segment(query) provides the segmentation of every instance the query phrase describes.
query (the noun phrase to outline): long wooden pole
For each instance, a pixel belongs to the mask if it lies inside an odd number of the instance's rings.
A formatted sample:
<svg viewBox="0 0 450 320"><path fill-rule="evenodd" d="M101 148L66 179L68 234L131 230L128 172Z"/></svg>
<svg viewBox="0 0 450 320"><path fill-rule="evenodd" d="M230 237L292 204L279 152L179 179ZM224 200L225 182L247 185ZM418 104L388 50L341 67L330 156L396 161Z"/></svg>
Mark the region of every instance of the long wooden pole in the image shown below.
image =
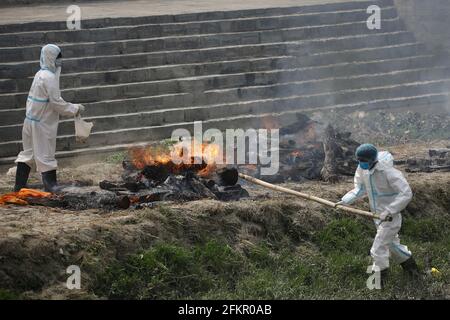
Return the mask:
<svg viewBox="0 0 450 320"><path fill-rule="evenodd" d="M374 219L379 219L381 220L379 215L366 211L342 205L336 205L334 202L321 198L303 193L290 189L275 185L241 173L239 173L239 177L248 181L265 187L273 190L285 193L294 195L299 197L317 202L322 204L354 214ZM392 219L386 219L389 221Z"/></svg>

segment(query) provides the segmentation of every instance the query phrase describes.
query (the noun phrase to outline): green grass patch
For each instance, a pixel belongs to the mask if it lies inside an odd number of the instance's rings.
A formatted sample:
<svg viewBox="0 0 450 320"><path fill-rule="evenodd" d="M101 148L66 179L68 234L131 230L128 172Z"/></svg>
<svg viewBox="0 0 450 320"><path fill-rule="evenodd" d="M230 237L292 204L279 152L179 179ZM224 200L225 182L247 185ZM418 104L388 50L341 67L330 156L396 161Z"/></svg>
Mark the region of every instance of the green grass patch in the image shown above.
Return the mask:
<svg viewBox="0 0 450 320"><path fill-rule="evenodd" d="M319 246L320 250L326 254L337 253L344 253L363 254L368 252L375 234L375 228L364 221L348 218L339 218L341 219L334 220L330 223L322 230L315 235L313 241Z"/></svg>
<svg viewBox="0 0 450 320"><path fill-rule="evenodd" d="M385 290L370 290L365 286L369 274L365 273L372 260L367 253L371 245L375 230L370 221L347 218L340 218L332 221L313 236L313 243L281 247L267 240L255 246L247 247L242 251L232 247L224 241L210 240L189 245L174 243L157 243L150 250L130 256L126 261L120 261L110 267L98 277L92 290L99 296L117 299L412 299L444 298L448 294L450 239L442 221L435 226L435 221L427 218L406 222L405 233L401 240L411 248L422 270L427 271L432 265L441 271L439 278L425 273L424 279L417 283L410 283L404 278L401 266L392 264L390 280ZM431 264L425 264L428 258Z"/></svg>
<svg viewBox="0 0 450 320"><path fill-rule="evenodd" d="M438 241L442 240L447 237L450 229L450 216L432 216L434 217L417 219L413 217L404 217L402 224L401 234L411 239L423 242L431 242Z"/></svg>
<svg viewBox="0 0 450 320"><path fill-rule="evenodd" d="M14 292L7 289L4 289L0 288L0 300L17 300L21 299L21 298L20 294Z"/></svg>
<svg viewBox="0 0 450 320"><path fill-rule="evenodd" d="M220 287L228 287L233 284L233 280L244 269L242 257L227 245L214 241L210 241L205 244L190 248L173 244L160 243L148 251L132 256L123 264L118 264L111 267L102 275L98 278L96 292L115 299L131 298L136 299L169 299L194 298L201 294Z"/></svg>

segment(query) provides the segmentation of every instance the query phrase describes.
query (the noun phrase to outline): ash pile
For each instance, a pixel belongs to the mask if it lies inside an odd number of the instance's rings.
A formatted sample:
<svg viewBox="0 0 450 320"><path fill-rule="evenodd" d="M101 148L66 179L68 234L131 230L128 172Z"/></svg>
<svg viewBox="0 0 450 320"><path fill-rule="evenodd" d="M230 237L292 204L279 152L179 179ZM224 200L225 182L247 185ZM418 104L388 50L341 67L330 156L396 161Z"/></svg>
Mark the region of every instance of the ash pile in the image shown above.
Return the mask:
<svg viewBox="0 0 450 320"><path fill-rule="evenodd" d="M300 182L310 180L321 180L329 182L337 182L340 176L353 176L357 167L358 163L355 158L355 152L360 143L352 139L350 132L343 132L337 131L331 124L324 124L312 119L304 114L296 114L297 119L294 124L287 126L279 126L271 120L266 121L274 127L279 129L279 167L278 174L270 176L261 175L260 165L244 165L239 168L240 171L247 174L261 179L271 183L280 183L290 181L296 181Z"/></svg>

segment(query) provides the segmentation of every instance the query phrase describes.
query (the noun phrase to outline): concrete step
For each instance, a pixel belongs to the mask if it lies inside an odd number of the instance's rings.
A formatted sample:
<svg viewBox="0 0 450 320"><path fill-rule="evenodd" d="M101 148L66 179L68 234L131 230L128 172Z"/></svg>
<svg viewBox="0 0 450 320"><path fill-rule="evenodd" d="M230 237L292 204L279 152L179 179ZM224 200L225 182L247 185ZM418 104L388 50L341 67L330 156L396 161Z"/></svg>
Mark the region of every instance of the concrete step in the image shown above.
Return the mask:
<svg viewBox="0 0 450 320"><path fill-rule="evenodd" d="M36 45L41 45L47 43L66 43L112 41L173 36L180 36L221 33L228 33L256 31L302 27L307 27L354 22L366 22L368 15L365 8L356 10L329 12L307 13L298 13L285 15L267 16L259 16L248 18L183 22L158 24L145 24L125 26L118 26L77 30L54 30L39 32L34 31L4 34L0 34L0 47L18 47ZM381 15L384 19L392 19L398 17L396 8L392 6L382 8Z"/></svg>
<svg viewBox="0 0 450 320"><path fill-rule="evenodd" d="M185 63L200 63L221 61L225 58L229 59L256 58L260 57L285 55L289 51L288 55L307 56L318 52L367 48L373 48L391 45L399 45L416 42L413 35L408 32L393 32L389 33L340 37L332 39L324 39L305 41L294 41L247 45L218 47L198 49L155 52L150 53L146 52L142 53L125 55L115 55L64 59L63 73L75 73L149 67L153 66L177 64L181 61ZM0 63L0 79L19 79L31 76L39 69L39 61L25 61L20 63Z"/></svg>
<svg viewBox="0 0 450 320"><path fill-rule="evenodd" d="M74 57L79 57L118 54L127 54L153 51L176 50L204 48L212 47L287 41L302 40L364 34L383 33L397 31L405 31L405 25L397 18L392 19L382 19L383 28L379 30L369 30L365 22L354 22L331 25L325 25L314 27L299 27L260 31L255 31L231 33L208 34L181 36L169 36L157 38L135 39L127 40L109 41L87 42L72 44L61 44L60 46L65 57L69 58ZM2 57L2 62L14 62L21 61L38 60L40 55L41 46L32 46L28 47L0 48L0 57Z"/></svg>
<svg viewBox="0 0 450 320"><path fill-rule="evenodd" d="M104 18L85 20L82 21L82 28L87 29L102 28L122 26L128 26L144 24L154 24L183 23L195 21L207 21L233 19L239 19L280 15L285 15L303 13L321 13L342 11L367 9L368 6L375 4L381 7L391 6L395 5L392 0L375 0L371 1L351 1L344 3L336 3L312 5L297 7L263 8L242 10L226 11L220 11L167 15L144 16L138 17ZM67 28L66 21L57 21L47 22L41 22L23 23L4 25L0 25L0 33L12 33L25 32L48 31L63 30Z"/></svg>
<svg viewBox="0 0 450 320"><path fill-rule="evenodd" d="M230 117L236 117L244 115L252 115L283 112L296 110L305 112L344 107L345 108L353 107L352 111L366 111L371 108L385 109L386 108L396 108L404 106L404 102L407 101L412 105L416 104L427 104L436 103L437 101L444 102L443 97L448 97L448 93L442 93L438 90L435 90L439 93L429 93L423 94L417 97L412 96L378 99L367 101L361 100L361 96L354 95L355 91L334 92L334 97L329 93L310 96L296 96L276 99L256 100L245 102L192 107L181 110L177 108L165 110L133 114L127 114L102 118L89 118L99 126L104 125L105 131L110 131L115 129L119 123L123 129L128 128L132 129L140 125L143 127L148 126L157 126L168 125L172 123L200 121L206 121L220 118L225 114ZM62 135L71 135L74 131L72 120L67 120L61 124L67 125L66 130L66 134L61 132ZM382 89L377 89L376 93L382 92ZM386 91L382 94L389 96ZM338 103L338 101L345 101L345 103ZM387 105L382 105L382 102L387 103Z"/></svg>
<svg viewBox="0 0 450 320"><path fill-rule="evenodd" d="M314 107L310 110L316 110L332 108L341 104L340 100L348 100L341 95L349 94L354 100L358 96L361 101L342 104L341 108L350 107L354 110L358 110L358 106L364 105L374 109L392 106L398 107L403 106L405 101L409 105L417 105L412 97L419 97L422 104L446 103L445 97L448 97L448 87L450 83L450 79L439 81L412 83L396 86L389 86L373 88L364 92L358 89L339 93L326 93L318 95L325 95L325 102L328 101L328 107ZM191 119L185 122L135 128L106 131L93 133L86 144L77 143L72 135L66 135L58 136L57 147L58 151L67 151L79 148L93 148L101 146L134 142L152 141L169 137L174 128L189 128L192 124ZM234 117L205 120L206 127L210 124L215 124L217 128L234 128L257 127L251 122L244 121L250 117L262 118L265 113L258 113L258 109L254 109L248 116L239 115ZM19 152L21 145L21 141L0 142L0 157L9 157ZM304 112L311 109L296 109L298 101L287 103L297 112ZM263 108L274 108L276 113L288 112L281 105ZM205 106L204 110L211 110L205 112L217 112L213 106ZM193 120L202 120L199 111L195 110L197 117ZM253 108L263 105L260 100L254 103ZM223 110L224 106L215 106L222 109L220 114L224 114ZM319 101L316 96L309 101ZM235 122L226 122L231 119ZM378 104L373 104L374 100Z"/></svg>
<svg viewBox="0 0 450 320"><path fill-rule="evenodd" d="M118 85L110 85L86 87L79 87L75 89L68 89L62 90L62 95L66 100L80 103L84 103L123 98L121 99L157 94L183 92L187 89L186 82L194 83L195 79L180 78L179 79L155 81L122 83ZM423 51L423 46L419 44L409 44L405 45L391 46L374 49L359 49L352 51L321 53L317 55L312 54L309 56L298 59L302 66L312 66L315 64L325 63L331 59L338 62L373 60L394 57L403 57L411 55L420 55ZM0 94L0 110L19 108L23 108L28 95L28 91L17 93ZM202 83L199 79L193 86L202 89Z"/></svg>
<svg viewBox="0 0 450 320"><path fill-rule="evenodd" d="M291 77L287 76L279 81L275 81L273 85L251 86L206 92L204 96L194 97L194 105L201 104L210 105L220 103L228 103L257 100L263 98L267 99L298 95L307 96L327 92L335 92L358 91L351 97L346 96L347 100L341 103L349 103L353 97L363 98L372 100L386 98L382 96L372 96L373 93L367 92L372 88L383 87L402 87L401 84L410 83L426 83L435 79L450 79L450 67L437 68L410 70L368 75L360 75L349 77L337 77L320 80L296 81L297 73L292 73ZM164 109L158 114L152 111L131 114L125 113L114 115L96 117L96 124L92 132L100 132L112 130L116 128L124 129L138 126L159 125L165 123L178 122L185 109L193 108L177 108L178 116L168 116ZM0 135L3 141L16 140L21 137L21 123L16 125L0 126ZM63 122L60 127L59 134L67 135L73 132L73 126L67 122ZM244 108L240 109L241 114L247 114L254 111ZM398 96L407 96L404 92L398 91ZM436 82L436 86L441 86L440 82ZM204 115L211 116L207 111ZM388 94L393 93L388 90ZM199 117L199 113L194 114ZM387 96L391 98L396 96ZM154 116L159 114L159 117Z"/></svg>
<svg viewBox="0 0 450 320"><path fill-rule="evenodd" d="M411 82L421 82L432 81L436 79L445 79L450 77L450 68L446 67L429 69L422 69L399 71L387 73L368 74L343 77L332 77L323 79L300 81L280 81L274 84L236 87L224 89L218 89L206 91L204 95L198 97L194 97L195 103L202 104L209 104L218 101L230 102L246 100L252 100L256 98L266 98L305 94L312 94L320 92L327 92L341 90L359 90L363 93L373 87L382 86L396 86Z"/></svg>
<svg viewBox="0 0 450 320"><path fill-rule="evenodd" d="M293 57L289 56L276 56L274 57L251 58L200 63L186 63L145 67L129 69L122 69L107 71L97 71L78 73L62 74L60 78L60 86L65 89L89 86L97 86L122 83L139 82L153 80L164 80L200 76L211 74L222 74L261 70L262 71L269 70L275 66L284 63L292 63ZM31 85L34 77L30 77L23 79L6 79L0 80L0 93L10 93L27 91Z"/></svg>
<svg viewBox="0 0 450 320"><path fill-rule="evenodd" d="M119 125L122 129L139 127L164 125L172 123L183 122L187 122L200 120L204 121L221 117L225 114L228 116L234 116L263 113L280 112L284 110L299 109L311 109L320 108L337 104L346 104L359 103L367 98L367 94L360 93L354 89L347 89L325 94L321 93L310 95L299 96L292 100L284 97L268 99L266 103L254 102L256 100L244 101L240 101L232 103L182 108L175 107L170 109L148 111L131 114L126 114L86 118L90 121L95 122L96 128L94 132L108 131L116 129ZM375 100L372 95L380 94L380 100L382 97L393 98L398 98L392 95L402 91L385 88L385 90L374 90L374 93L369 93L369 96ZM71 135L74 131L72 120L68 120L61 123L60 132L61 135ZM434 88L430 86L431 91L441 92L441 88L438 83Z"/></svg>
<svg viewBox="0 0 450 320"><path fill-rule="evenodd" d="M152 110L159 110L169 106L175 106L186 107L194 104L193 93L179 93L177 94L173 94L149 96L128 99L108 100L86 104L86 113L90 116L98 116L112 114L118 114L126 112L138 112ZM25 112L25 108L20 109L4 110L0 110L0 117L1 125L8 125L21 124L23 121Z"/></svg>
<svg viewBox="0 0 450 320"><path fill-rule="evenodd" d="M354 75L405 70L416 68L429 68L441 65L446 66L450 65L450 61L444 61L438 64L433 55L418 56L380 60L374 60L355 62L342 62L329 65L297 68L298 71L304 79L313 79L326 78L332 76L342 77ZM87 109L84 116L96 116L107 115L123 113L124 107L131 112L145 111L150 108L154 110L163 107L165 103L159 102L150 95L145 104L134 105L134 99L120 100L89 104L86 104ZM19 109L5 110L0 110L0 126L18 124L22 123L25 111L24 107ZM286 68L286 75L280 74L280 79L286 80L293 71L287 71L300 64L296 58L288 57L277 59L275 65L271 63L266 70L259 71L270 71L272 67ZM169 102L167 96L162 95L170 105L188 106L193 103L192 95L188 93L179 96L183 98ZM262 69L264 65L258 63L254 69ZM187 94L192 98L186 99ZM251 70L245 70L249 72L255 72ZM216 82L217 86L221 83ZM143 100L144 98L136 98Z"/></svg>
<svg viewBox="0 0 450 320"><path fill-rule="evenodd" d="M177 79L185 77L191 77L202 76L210 74L223 74L243 72L263 71L280 68L293 68L299 66L303 66L309 61L302 58L290 56L279 56L275 57L251 58L225 61L200 63L156 66L122 70L100 71L66 74L61 75L60 86L65 89L92 86L98 86L122 83L138 82L154 80L162 80ZM8 79L0 80L0 94L5 93L24 92L28 91L34 78L32 76L25 79ZM380 52L380 58L389 54L389 50L394 50L402 56L398 46L385 48L384 52ZM404 47L404 52L412 47L411 46ZM337 56L340 53L333 53Z"/></svg>

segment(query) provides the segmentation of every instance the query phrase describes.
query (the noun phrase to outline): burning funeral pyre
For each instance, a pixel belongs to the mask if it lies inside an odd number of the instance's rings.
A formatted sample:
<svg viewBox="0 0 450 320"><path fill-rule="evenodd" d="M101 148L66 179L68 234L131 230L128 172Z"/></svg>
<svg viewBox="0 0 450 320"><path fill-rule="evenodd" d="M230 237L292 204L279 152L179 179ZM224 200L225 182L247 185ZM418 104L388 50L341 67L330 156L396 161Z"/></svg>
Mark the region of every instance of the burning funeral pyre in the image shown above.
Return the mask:
<svg viewBox="0 0 450 320"><path fill-rule="evenodd" d="M208 198L223 201L239 200L243 197L248 197L249 193L238 183L240 172L271 182L314 180L336 181L340 175L353 175L357 165L354 159L354 152L359 143L351 139L349 133L336 132L332 126L325 126L303 115L298 115L297 120L293 125L280 128L280 145L275 151L279 153L279 169L276 175L261 176L260 164L244 165L227 165L217 159L224 156L216 144L193 141L196 150L201 150L200 155L187 152L184 143L162 143L133 148L128 151L128 158L122 162L123 171L119 181L102 180L99 184L100 188L86 185L64 187L56 194L39 193L37 190L23 189L18 193L5 195L1 204L40 205L76 210L95 209L110 210L147 207L161 201L190 201ZM174 154L185 159L181 163L173 162Z"/></svg>
<svg viewBox="0 0 450 320"><path fill-rule="evenodd" d="M130 159L123 161L122 165L124 170L121 182L114 182L105 180L100 182L100 188L131 197L133 203L144 204L160 201L188 201L206 198L215 199L224 201L235 200L248 196L248 192L238 184L238 168L225 166L219 168L213 160L214 153L208 155L205 150L215 150L215 147L204 144L201 145L203 157L199 158L188 155L190 160L177 164L172 161L171 153L185 150L179 144L169 148L147 147L135 148L129 151Z"/></svg>

